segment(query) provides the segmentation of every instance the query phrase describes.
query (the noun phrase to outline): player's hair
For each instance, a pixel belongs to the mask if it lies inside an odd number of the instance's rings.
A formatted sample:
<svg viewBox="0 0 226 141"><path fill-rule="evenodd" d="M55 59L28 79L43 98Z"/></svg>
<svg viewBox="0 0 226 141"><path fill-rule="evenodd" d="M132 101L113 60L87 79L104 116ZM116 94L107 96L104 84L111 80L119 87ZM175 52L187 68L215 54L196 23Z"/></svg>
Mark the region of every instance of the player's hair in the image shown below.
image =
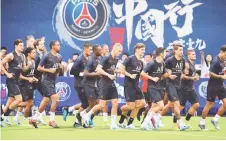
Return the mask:
<svg viewBox="0 0 226 141"><path fill-rule="evenodd" d="M173 45L173 50L178 50L179 47L182 47L183 49L183 46L179 44L175 45Z"/></svg>
<svg viewBox="0 0 226 141"><path fill-rule="evenodd" d="M7 47L3 46L2 45L1 50L6 50L7 52Z"/></svg>
<svg viewBox="0 0 226 141"><path fill-rule="evenodd" d="M107 44L102 44L101 47L102 48L105 46L109 47L108 46Z"/></svg>
<svg viewBox="0 0 226 141"><path fill-rule="evenodd" d="M148 53L146 54L145 55L145 56L149 55L151 58L153 56L152 53Z"/></svg>
<svg viewBox="0 0 226 141"><path fill-rule="evenodd" d="M35 48L40 45L39 44L41 41L41 39L36 39L38 40L35 40L34 44L34 48Z"/></svg>
<svg viewBox="0 0 226 141"><path fill-rule="evenodd" d="M27 47L24 52L25 56L27 57L29 53L31 53L34 48L28 47Z"/></svg>
<svg viewBox="0 0 226 141"><path fill-rule="evenodd" d="M191 54L193 52L195 52L194 49L190 48L188 48L186 53L187 55L187 56Z"/></svg>
<svg viewBox="0 0 226 141"><path fill-rule="evenodd" d="M27 41L32 38L34 38L34 36L33 35L30 35L26 36L26 41Z"/></svg>
<svg viewBox="0 0 226 141"><path fill-rule="evenodd" d="M220 51L225 52L226 52L226 45L223 45L220 49Z"/></svg>
<svg viewBox="0 0 226 141"><path fill-rule="evenodd" d="M125 52L122 54L125 55L128 57L129 55L129 53Z"/></svg>
<svg viewBox="0 0 226 141"><path fill-rule="evenodd" d="M94 44L92 48L94 53L95 51L96 53L97 47L101 46L97 44Z"/></svg>
<svg viewBox="0 0 226 141"><path fill-rule="evenodd" d="M52 40L49 45L50 49L52 49L52 45L53 46L59 41L55 40Z"/></svg>
<svg viewBox="0 0 226 141"><path fill-rule="evenodd" d="M72 57L73 56L75 55L79 56L79 53L73 53Z"/></svg>
<svg viewBox="0 0 226 141"><path fill-rule="evenodd" d="M134 53L135 53L137 49L143 48L147 47L142 43L137 43L134 48Z"/></svg>
<svg viewBox="0 0 226 141"><path fill-rule="evenodd" d="M16 39L14 42L14 46L17 45L19 45L19 43L23 43L24 42L20 39Z"/></svg>
<svg viewBox="0 0 226 141"><path fill-rule="evenodd" d="M163 54L165 49L163 47L160 47L156 48L155 52L156 56L159 56L162 52Z"/></svg>
<svg viewBox="0 0 226 141"><path fill-rule="evenodd" d="M90 42L85 42L83 46L83 50L88 48L92 46Z"/></svg>

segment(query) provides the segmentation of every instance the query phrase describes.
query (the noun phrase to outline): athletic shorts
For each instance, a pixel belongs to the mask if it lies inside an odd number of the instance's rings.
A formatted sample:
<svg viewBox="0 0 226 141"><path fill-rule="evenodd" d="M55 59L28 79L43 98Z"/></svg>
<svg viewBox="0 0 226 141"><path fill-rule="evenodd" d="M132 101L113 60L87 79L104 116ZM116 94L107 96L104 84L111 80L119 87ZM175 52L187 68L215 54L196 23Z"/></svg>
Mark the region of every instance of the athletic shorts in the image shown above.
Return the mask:
<svg viewBox="0 0 226 141"><path fill-rule="evenodd" d="M170 85L166 87L168 88L166 89L168 94L168 97L169 101L173 101L171 102L175 101L179 101L180 99L180 88Z"/></svg>
<svg viewBox="0 0 226 141"><path fill-rule="evenodd" d="M8 90L8 97L13 97L21 94L21 92L18 85L18 80L17 80L14 78L8 78L6 79L6 83Z"/></svg>
<svg viewBox="0 0 226 141"><path fill-rule="evenodd" d="M139 100L144 99L144 95L139 87L127 86L124 87L124 91L125 97L127 102L136 102L134 101Z"/></svg>
<svg viewBox="0 0 226 141"><path fill-rule="evenodd" d="M41 82L41 86L40 90L43 97L50 97L55 94L56 94L55 86L55 82L51 81L42 80Z"/></svg>
<svg viewBox="0 0 226 141"><path fill-rule="evenodd" d="M199 99L197 94L195 90L195 89L190 90L182 89L181 88L180 100L180 104L181 106L185 106L187 101L189 101L192 105L199 102Z"/></svg>
<svg viewBox="0 0 226 141"><path fill-rule="evenodd" d="M28 83L25 83L20 85L19 84L22 96L24 102L29 100L33 100L33 94L34 92L33 85Z"/></svg>
<svg viewBox="0 0 226 141"><path fill-rule="evenodd" d="M87 97L86 96L85 91L83 87L74 87L77 93L82 105L80 106L84 109L85 109L89 106Z"/></svg>
<svg viewBox="0 0 226 141"><path fill-rule="evenodd" d="M118 99L118 94L116 86L114 84L112 85L106 85L100 82L99 95L99 99L103 100L107 100Z"/></svg>
<svg viewBox="0 0 226 141"><path fill-rule="evenodd" d="M216 97L219 97L217 98L221 100L225 98L226 98L226 88L224 87L218 88L220 89L212 88L207 86L207 101L211 102L215 102Z"/></svg>
<svg viewBox="0 0 226 141"><path fill-rule="evenodd" d="M148 88L148 94L152 102L156 103L163 100L164 98L164 94L162 89L150 88Z"/></svg>
<svg viewBox="0 0 226 141"><path fill-rule="evenodd" d="M89 85L90 84L86 84L85 86L84 84L84 88L87 99L94 100L98 99L99 94L98 89L97 87Z"/></svg>

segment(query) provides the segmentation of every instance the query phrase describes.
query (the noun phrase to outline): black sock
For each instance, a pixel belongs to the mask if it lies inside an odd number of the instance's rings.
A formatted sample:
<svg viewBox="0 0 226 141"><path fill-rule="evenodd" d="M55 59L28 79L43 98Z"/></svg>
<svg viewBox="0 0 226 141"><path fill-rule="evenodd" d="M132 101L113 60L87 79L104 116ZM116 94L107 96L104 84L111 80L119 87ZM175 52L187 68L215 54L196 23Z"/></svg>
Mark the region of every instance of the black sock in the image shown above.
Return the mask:
<svg viewBox="0 0 226 141"><path fill-rule="evenodd" d="M134 118L131 118L130 116L130 118L127 125L129 125L133 123Z"/></svg>
<svg viewBox="0 0 226 141"><path fill-rule="evenodd" d="M6 112L5 111L4 116L9 116L9 115L13 110L9 108L8 108Z"/></svg>
<svg viewBox="0 0 226 141"><path fill-rule="evenodd" d="M132 110L128 111L127 116L130 116L131 112L131 111Z"/></svg>
<svg viewBox="0 0 226 141"><path fill-rule="evenodd" d="M121 125L123 123L126 117L127 116L121 115L119 122Z"/></svg>
<svg viewBox="0 0 226 141"><path fill-rule="evenodd" d="M143 119L141 123L143 123L145 118L146 118L147 114L148 113L145 113Z"/></svg>
<svg viewBox="0 0 226 141"><path fill-rule="evenodd" d="M3 118L1 116L1 121L3 121Z"/></svg>
<svg viewBox="0 0 226 141"><path fill-rule="evenodd" d="M176 116L173 116L173 123L177 123L177 119Z"/></svg>
<svg viewBox="0 0 226 141"><path fill-rule="evenodd" d="M94 114L91 115L91 120L93 120L94 116Z"/></svg>
<svg viewBox="0 0 226 141"><path fill-rule="evenodd" d="M32 110L29 114L29 117L32 117Z"/></svg>
<svg viewBox="0 0 226 141"><path fill-rule="evenodd" d="M77 116L80 117L81 117L79 112L78 114L77 112Z"/></svg>
<svg viewBox="0 0 226 141"><path fill-rule="evenodd" d="M188 121L189 121L192 116L192 115L188 113L189 114L187 114L185 119Z"/></svg>

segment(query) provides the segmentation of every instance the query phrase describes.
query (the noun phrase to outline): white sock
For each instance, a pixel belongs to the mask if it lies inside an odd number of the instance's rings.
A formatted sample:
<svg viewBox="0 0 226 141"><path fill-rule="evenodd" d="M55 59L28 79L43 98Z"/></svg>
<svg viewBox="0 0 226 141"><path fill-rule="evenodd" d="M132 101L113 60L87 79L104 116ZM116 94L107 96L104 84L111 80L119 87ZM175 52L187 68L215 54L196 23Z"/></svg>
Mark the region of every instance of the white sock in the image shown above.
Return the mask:
<svg viewBox="0 0 226 141"><path fill-rule="evenodd" d="M116 125L116 119L117 115L111 115L111 125Z"/></svg>
<svg viewBox="0 0 226 141"><path fill-rule="evenodd" d="M218 121L220 117L217 113L213 119L214 121Z"/></svg>
<svg viewBox="0 0 226 141"><path fill-rule="evenodd" d="M180 125L184 123L183 122L182 119L178 120L177 119L177 123Z"/></svg>
<svg viewBox="0 0 226 141"><path fill-rule="evenodd" d="M203 125L205 125L205 119L201 118L200 120L200 124Z"/></svg>
<svg viewBox="0 0 226 141"><path fill-rule="evenodd" d="M91 109L87 114L89 117L90 118L92 114L94 114L93 110Z"/></svg>
<svg viewBox="0 0 226 141"><path fill-rule="evenodd" d="M103 118L104 122L107 122L108 120L108 113L103 113Z"/></svg>
<svg viewBox="0 0 226 141"><path fill-rule="evenodd" d="M162 117L160 113L157 113L157 116L161 121Z"/></svg>
<svg viewBox="0 0 226 141"><path fill-rule="evenodd" d="M19 119L19 118L22 113L18 111L17 112L15 117L18 119Z"/></svg>
<svg viewBox="0 0 226 141"><path fill-rule="evenodd" d="M32 120L37 120L40 114L39 110L38 112L37 110L35 114L32 118Z"/></svg>
<svg viewBox="0 0 226 141"><path fill-rule="evenodd" d="M86 115L86 110L82 110L84 111L80 112L80 116L83 117L84 115L85 113Z"/></svg>
<svg viewBox="0 0 226 141"><path fill-rule="evenodd" d="M68 112L73 112L75 110L74 107L75 106L72 106L68 108Z"/></svg>
<svg viewBox="0 0 226 141"><path fill-rule="evenodd" d="M49 112L50 116L50 122L53 121L54 121L55 113L56 112Z"/></svg>

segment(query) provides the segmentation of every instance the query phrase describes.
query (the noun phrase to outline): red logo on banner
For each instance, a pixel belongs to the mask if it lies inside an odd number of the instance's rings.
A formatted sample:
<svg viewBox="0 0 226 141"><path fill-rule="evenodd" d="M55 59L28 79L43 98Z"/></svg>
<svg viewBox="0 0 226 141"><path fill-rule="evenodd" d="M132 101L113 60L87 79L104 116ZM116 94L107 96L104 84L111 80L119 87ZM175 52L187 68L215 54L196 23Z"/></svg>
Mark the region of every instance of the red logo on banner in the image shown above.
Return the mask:
<svg viewBox="0 0 226 141"><path fill-rule="evenodd" d="M123 28L110 27L110 39L111 41L110 42L111 46L110 44L111 50L113 45L115 43L119 43L123 45L124 43L124 37L125 29Z"/></svg>

